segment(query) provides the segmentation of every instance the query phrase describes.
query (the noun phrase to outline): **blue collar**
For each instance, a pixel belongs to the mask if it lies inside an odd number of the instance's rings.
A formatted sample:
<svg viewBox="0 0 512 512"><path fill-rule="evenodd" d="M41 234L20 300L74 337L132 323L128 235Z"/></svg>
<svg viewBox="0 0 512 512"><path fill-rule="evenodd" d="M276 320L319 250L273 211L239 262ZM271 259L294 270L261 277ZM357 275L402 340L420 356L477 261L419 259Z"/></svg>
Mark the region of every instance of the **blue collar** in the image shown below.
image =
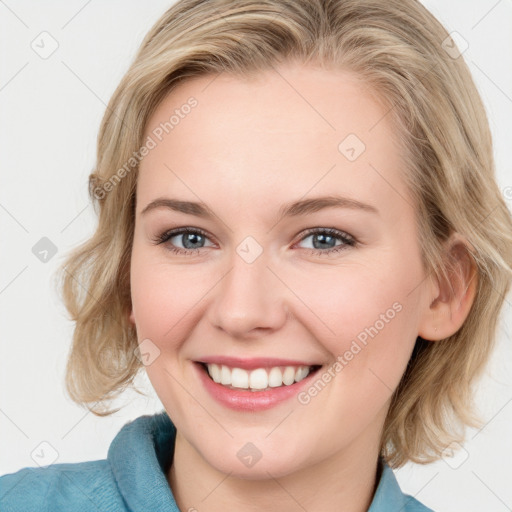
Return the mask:
<svg viewBox="0 0 512 512"><path fill-rule="evenodd" d="M130 509L135 510L157 510L161 512L180 512L167 481L167 472L173 458L176 429L166 412L162 412L151 416L142 416L124 426L111 443L107 457L120 492ZM381 460L381 477L368 512L433 512L413 498L402 493L391 467Z"/></svg>

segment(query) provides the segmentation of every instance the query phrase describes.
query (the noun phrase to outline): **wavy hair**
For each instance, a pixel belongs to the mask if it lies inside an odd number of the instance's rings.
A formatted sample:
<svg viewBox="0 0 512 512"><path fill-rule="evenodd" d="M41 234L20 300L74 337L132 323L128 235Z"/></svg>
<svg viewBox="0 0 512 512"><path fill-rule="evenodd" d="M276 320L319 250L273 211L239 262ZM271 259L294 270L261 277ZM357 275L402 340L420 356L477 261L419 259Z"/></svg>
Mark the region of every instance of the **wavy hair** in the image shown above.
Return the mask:
<svg viewBox="0 0 512 512"><path fill-rule="evenodd" d="M192 77L223 72L246 78L285 62L312 63L328 69L348 70L357 76L383 101L400 137L406 172L404 178L417 206L418 240L425 270L441 280L450 272L442 245L455 232L468 241L467 249L476 267L478 282L475 299L463 326L450 337L434 343L418 338L404 376L393 396L382 435L381 454L393 468L410 461L424 463L435 460L452 441L463 441L464 425L478 425L473 410L473 386L482 372L495 342L500 311L512 278L512 218L495 180L492 141L485 109L464 59L454 53L447 31L426 8L414 0L180 0L164 13L146 35L134 59L108 104L98 135L96 166L89 179L89 193L99 220L93 236L70 253L59 270L61 295L75 327L66 370L66 389L72 399L100 416L116 413L105 405L127 388L143 365L134 354L137 347L136 331L130 323L130 267L138 161L135 156L142 146L146 123L158 104L176 85Z"/></svg>

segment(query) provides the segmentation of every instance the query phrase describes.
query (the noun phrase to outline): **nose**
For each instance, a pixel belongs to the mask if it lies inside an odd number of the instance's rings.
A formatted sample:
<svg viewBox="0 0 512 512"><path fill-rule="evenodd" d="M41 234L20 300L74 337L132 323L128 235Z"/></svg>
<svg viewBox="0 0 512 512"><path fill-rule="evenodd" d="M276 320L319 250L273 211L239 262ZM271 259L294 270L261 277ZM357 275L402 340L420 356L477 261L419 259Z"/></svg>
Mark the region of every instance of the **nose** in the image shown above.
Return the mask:
<svg viewBox="0 0 512 512"><path fill-rule="evenodd" d="M209 317L213 326L224 331L232 337L239 339L249 339L267 335L281 328L287 319L288 309L286 287L276 274L275 270L270 268L264 252L254 261L250 263L246 261L236 252L230 260L231 265L229 270L214 289L215 293L214 298L210 305Z"/></svg>

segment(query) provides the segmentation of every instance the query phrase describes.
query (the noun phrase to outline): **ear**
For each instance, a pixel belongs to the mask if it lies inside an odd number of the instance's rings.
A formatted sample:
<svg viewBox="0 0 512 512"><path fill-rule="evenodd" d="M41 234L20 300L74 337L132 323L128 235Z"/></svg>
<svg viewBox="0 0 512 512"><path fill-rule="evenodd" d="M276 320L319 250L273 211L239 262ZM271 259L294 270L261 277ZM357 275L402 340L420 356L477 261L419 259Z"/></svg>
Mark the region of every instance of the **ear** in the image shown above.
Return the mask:
<svg viewBox="0 0 512 512"><path fill-rule="evenodd" d="M129 319L130 323L132 323L135 327L135 319L133 311L133 308L130 309Z"/></svg>
<svg viewBox="0 0 512 512"><path fill-rule="evenodd" d="M470 245L460 234L454 233L445 244L446 278L432 280L428 289L429 301L420 322L418 335L426 340L436 341L449 337L458 331L467 317L475 297L478 278L477 268L469 249Z"/></svg>

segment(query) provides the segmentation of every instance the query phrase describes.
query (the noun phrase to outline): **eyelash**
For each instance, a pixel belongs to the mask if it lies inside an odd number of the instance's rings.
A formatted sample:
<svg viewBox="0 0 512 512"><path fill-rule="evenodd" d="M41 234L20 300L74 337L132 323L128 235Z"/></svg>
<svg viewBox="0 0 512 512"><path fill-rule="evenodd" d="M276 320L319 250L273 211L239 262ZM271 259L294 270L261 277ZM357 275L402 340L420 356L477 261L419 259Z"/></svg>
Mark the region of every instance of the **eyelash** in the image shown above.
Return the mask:
<svg viewBox="0 0 512 512"><path fill-rule="evenodd" d="M355 247L359 244L356 239L347 233L333 228L313 228L306 231L303 236L299 241L300 242L312 235L317 234L325 234L336 238L342 241L343 243L327 250L315 249L304 249L313 255L332 254L347 249L347 247ZM175 236L186 234L196 234L208 238L208 234L202 230L197 228L178 228L169 231L165 231L154 239L154 243L157 245L165 243ZM167 249L171 252L176 254L192 256L197 254L199 250L205 248L191 249L184 249L170 245Z"/></svg>

